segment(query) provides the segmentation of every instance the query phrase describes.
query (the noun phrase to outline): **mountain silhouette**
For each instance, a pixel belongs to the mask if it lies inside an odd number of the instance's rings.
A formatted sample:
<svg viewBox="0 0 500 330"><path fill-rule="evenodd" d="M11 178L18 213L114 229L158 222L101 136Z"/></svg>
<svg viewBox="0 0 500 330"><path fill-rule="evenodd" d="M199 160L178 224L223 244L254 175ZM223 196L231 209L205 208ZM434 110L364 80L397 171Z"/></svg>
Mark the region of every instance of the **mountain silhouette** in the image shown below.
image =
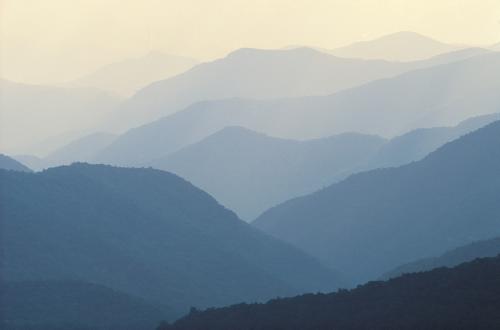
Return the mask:
<svg viewBox="0 0 500 330"><path fill-rule="evenodd" d="M12 170L24 172L31 172L32 170L20 162L10 157L3 154L0 154L0 169L8 170Z"/></svg>
<svg viewBox="0 0 500 330"><path fill-rule="evenodd" d="M148 303L182 316L191 306L201 307L226 305L240 301L258 301L278 296L287 296L302 292L332 289L344 284L338 275L298 249L274 239L242 221L232 212L222 207L209 195L173 174L153 169L132 169L76 163L70 166L57 167L33 174L1 170L0 177L3 186L0 191L2 238L2 277L7 281L46 280L79 280L103 285L115 290L144 299Z"/></svg>
<svg viewBox="0 0 500 330"><path fill-rule="evenodd" d="M474 242L457 248L447 252L437 257L421 259L400 266L391 271L384 274L382 278L387 279L397 277L403 274L410 273L421 272L430 270L441 267L453 267L462 263L468 262L478 258L493 257L500 254L500 237L497 238Z"/></svg>
<svg viewBox="0 0 500 330"><path fill-rule="evenodd" d="M224 329L257 330L296 329L306 330L331 329L348 330L377 329L403 329L407 330L428 329L495 329L500 327L498 312L500 305L500 256L480 259L451 268L441 268L422 273L405 275L385 282L371 282L349 291L345 290L329 294L308 294L292 298L271 300L265 304L239 304L228 307L203 311L194 310L187 316L170 325L164 323L157 328L161 330L220 330Z"/></svg>
<svg viewBox="0 0 500 330"><path fill-rule="evenodd" d="M500 104L500 76L496 74L500 61L500 54L493 53L473 57L465 60L414 71L392 78L377 81L327 96L262 100L231 99L198 103L172 115L128 131L120 136L108 147L101 151L96 159L100 162L123 165L140 165L165 156L190 144L195 143L227 126L240 126L272 136L291 139L306 139L319 138L347 132L378 135L391 138L415 129L442 126L453 126L470 117L498 112Z"/></svg>
<svg viewBox="0 0 500 330"><path fill-rule="evenodd" d="M293 197L310 193L334 182L337 176L364 162L377 152L385 140L379 137L356 134L344 134L323 139L303 141L288 140L271 137L251 131L241 127L227 127L199 142L170 155L149 163L152 167L171 171L186 179L211 194L220 202L248 221L252 220L268 208Z"/></svg>
<svg viewBox="0 0 500 330"><path fill-rule="evenodd" d="M301 47L292 49L269 50L245 48L234 51L225 57L211 62L202 63L183 73L173 77L155 82L139 91L120 108L116 115L120 120L113 118L109 121L110 126L119 129L126 129L137 126L176 112L196 102L229 98L269 99L331 94L338 91L358 86L378 79L392 77L405 72L430 66L447 61L445 57L435 60L402 63L379 60L369 60L342 58L309 48ZM471 56L464 53L451 56L449 61Z"/></svg>
<svg viewBox="0 0 500 330"><path fill-rule="evenodd" d="M487 115L470 118L453 127L439 127L419 129L414 130L390 140L380 148L376 155L365 164L365 169L372 169L384 167L394 167L410 163L411 162L420 160L443 145L473 131L485 126L490 123L500 119L500 113Z"/></svg>
<svg viewBox="0 0 500 330"><path fill-rule="evenodd" d="M359 42L329 51L334 55L343 57L369 59L382 59L392 61L410 61L421 60L460 49L464 47L444 43L414 32L407 31L403 31L384 36L373 40Z"/></svg>
<svg viewBox="0 0 500 330"><path fill-rule="evenodd" d="M500 149L497 144L500 139L500 120L445 145L422 160L398 168L380 169L354 175L339 183L309 195L288 201L267 211L253 222L255 226L274 236L291 243L344 272L354 280L360 282L375 278L400 265L421 258L434 256L474 241L486 239L500 235L498 195L500 191Z"/></svg>

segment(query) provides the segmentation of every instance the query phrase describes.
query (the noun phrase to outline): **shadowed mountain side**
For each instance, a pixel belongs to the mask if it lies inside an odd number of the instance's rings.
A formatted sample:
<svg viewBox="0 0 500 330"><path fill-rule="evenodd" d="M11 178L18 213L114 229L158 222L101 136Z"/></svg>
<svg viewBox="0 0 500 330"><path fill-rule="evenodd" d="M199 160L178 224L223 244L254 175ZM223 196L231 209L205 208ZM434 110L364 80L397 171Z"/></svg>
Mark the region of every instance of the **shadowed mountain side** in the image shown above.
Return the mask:
<svg viewBox="0 0 500 330"><path fill-rule="evenodd" d="M451 249L474 241L486 239L500 235L500 205L497 200L500 193L500 122L496 122L445 145L422 160L402 167L371 171L354 175L343 181L313 194L291 200L269 210L253 222L255 226L283 240L291 243L342 271L360 282L375 278L401 264L424 257L437 255Z"/></svg>
<svg viewBox="0 0 500 330"><path fill-rule="evenodd" d="M394 78L377 81L355 88L327 96L295 98L262 101L235 99L199 103L173 115L128 131L98 155L97 160L106 163L128 165L139 165L167 155L178 150L187 145L197 142L227 126L241 126L276 137L296 139L307 139L324 137L350 131L391 137L421 127L452 126L470 117L497 112L500 105L500 77L497 73L500 66L500 53L476 56L466 60L410 72Z"/></svg>
<svg viewBox="0 0 500 330"><path fill-rule="evenodd" d="M343 57L369 59L381 59L393 61L412 61L421 60L442 54L458 50L464 47L442 43L431 38L412 32L404 31L388 35L372 40L359 42L340 48L329 51L332 54Z"/></svg>
<svg viewBox="0 0 500 330"><path fill-rule="evenodd" d="M169 78L186 71L199 62L190 58L166 54L154 51L143 56L109 64L96 71L69 83L69 85L74 86L94 87L128 97L132 95L137 91L153 82Z"/></svg>
<svg viewBox="0 0 500 330"><path fill-rule="evenodd" d="M277 296L286 296L302 292L332 289L343 284L334 273L304 253L263 233L238 219L234 213L222 207L209 195L173 174L153 169L129 169L98 165L74 164L70 166L59 167L32 174L12 171L0 171L0 187L3 264L2 273L5 280L77 279L103 285L139 297L156 306L172 308L176 315L186 312L190 306L205 307L215 305L221 306L240 301L259 301Z"/></svg>
<svg viewBox="0 0 500 330"><path fill-rule="evenodd" d="M455 249L447 252L437 257L417 260L413 262L402 265L383 275L382 279L387 279L397 277L407 273L421 272L431 270L440 267L453 267L462 263L471 261L477 258L492 257L496 256L500 254L500 238L495 238L493 239L475 242Z"/></svg>
<svg viewBox="0 0 500 330"><path fill-rule="evenodd" d="M385 282L371 282L349 291L344 290L329 294L309 294L292 298L272 300L265 304L241 304L219 309L211 309L204 311L194 311L171 326L164 324L158 330L219 330L228 329L251 330L324 330L328 329L349 330L360 330L369 329L378 330L397 329L402 330L439 329L453 330L480 329L496 329L500 327L500 318L498 312L500 308L500 257L474 260L451 269L441 268L423 273L407 275Z"/></svg>
<svg viewBox="0 0 500 330"><path fill-rule="evenodd" d="M274 138L239 127L228 127L200 141L166 157L150 163L153 167L174 172L211 194L224 205L234 211L247 221L252 220L268 208L293 197L306 194L331 184L339 174L364 162L377 151L386 140L378 137L355 134L345 134L317 140L299 141Z"/></svg>
<svg viewBox="0 0 500 330"><path fill-rule="evenodd" d="M167 314L137 298L108 288L100 285L76 281L17 281L15 282L3 282L0 294L0 324L3 330L20 330L24 329L37 330L49 329L54 330L90 329L97 330L140 330L152 328Z"/></svg>
<svg viewBox="0 0 500 330"><path fill-rule="evenodd" d="M12 170L26 172L31 172L32 170L20 162L15 159L5 155L1 154L0 155L0 169L8 170Z"/></svg>

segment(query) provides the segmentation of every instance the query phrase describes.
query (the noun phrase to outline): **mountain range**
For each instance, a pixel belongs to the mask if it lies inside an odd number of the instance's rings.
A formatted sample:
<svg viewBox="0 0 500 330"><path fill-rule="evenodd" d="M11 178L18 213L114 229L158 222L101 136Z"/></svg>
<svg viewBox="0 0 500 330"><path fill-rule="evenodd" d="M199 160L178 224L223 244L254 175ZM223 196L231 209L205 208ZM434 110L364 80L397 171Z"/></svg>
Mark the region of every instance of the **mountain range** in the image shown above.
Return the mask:
<svg viewBox="0 0 500 330"><path fill-rule="evenodd" d="M446 143L495 121L500 119L500 114L492 114L469 119L454 127L439 127L428 129L419 129L387 141L379 137L359 134L342 134L327 138L302 141L289 140L270 137L239 127L227 127L197 143L188 146L172 154L149 163L151 167L172 171L213 195L221 203L237 213L244 220L252 220L267 209L288 199L307 194L336 182L356 172L382 167L393 167L419 160Z"/></svg>
<svg viewBox="0 0 500 330"><path fill-rule="evenodd" d="M463 46L447 44L433 39L414 32L407 31L403 31L383 36L373 40L357 42L347 46L335 49L329 52L335 55L342 57L368 59L381 59L391 61L413 61L426 59L439 55L466 48Z"/></svg>
<svg viewBox="0 0 500 330"><path fill-rule="evenodd" d="M498 121L447 144L420 161L396 168L380 169L354 175L341 182L309 195L288 201L267 211L253 222L255 226L272 235L292 244L344 272L354 281L361 282L376 278L396 267L409 261L441 254L448 250L475 241L486 239L500 235L498 195L500 191L500 149L497 142L500 138L500 122Z"/></svg>
<svg viewBox="0 0 500 330"><path fill-rule="evenodd" d="M126 129L137 126L176 112L197 102L230 98L269 99L325 95L364 84L374 80L391 77L413 70L464 59L488 51L480 49L461 50L426 60L404 63L379 60L366 60L337 57L311 48L301 47L300 48L271 50L245 48L236 50L225 57L211 62L202 63L179 75L152 83L139 91L118 110L120 121L112 120L108 124L116 129Z"/></svg>
<svg viewBox="0 0 500 330"><path fill-rule="evenodd" d="M0 188L2 240L2 277L6 281L73 280L95 283L142 299L172 317L186 313L190 306L203 307L225 305L242 301L259 301L277 296L287 296L303 292L328 290L348 284L340 276L311 257L291 246L267 235L242 221L232 212L219 205L212 197L173 174L153 169L130 169L78 163L34 173L0 170Z"/></svg>
<svg viewBox="0 0 500 330"><path fill-rule="evenodd" d="M150 166L175 173L208 192L224 205L234 211L243 219L249 221L254 219L268 208L293 197L310 193L334 182L337 176L365 162L386 142L380 137L357 134L345 134L317 140L299 141L274 138L239 127L227 127L199 142L163 158L150 162Z"/></svg>
<svg viewBox="0 0 500 330"><path fill-rule="evenodd" d="M309 330L328 329L353 330L372 329L376 330L397 329L413 330L422 329L495 329L500 327L498 312L500 305L500 256L480 259L451 268L440 268L428 272L407 275L384 282L371 282L350 291L344 290L329 294L308 294L292 298L271 300L265 304L239 304L227 307L202 311L194 310L187 316L177 321L172 326L165 322L159 326L158 330L219 330L226 329L257 330L294 329Z"/></svg>
<svg viewBox="0 0 500 330"><path fill-rule="evenodd" d="M179 112L122 134L109 146L100 152L96 159L100 162L130 166L141 165L179 150L187 145L197 142L227 126L240 126L276 137L296 139L307 139L324 137L347 132L352 132L393 137L418 128L441 126L452 126L470 117L498 112L500 104L500 79L495 70L500 64L500 53L477 55L465 60L409 72L393 78L375 81L356 88L349 89L326 96L315 96L269 100L255 100L233 99L197 103Z"/></svg>

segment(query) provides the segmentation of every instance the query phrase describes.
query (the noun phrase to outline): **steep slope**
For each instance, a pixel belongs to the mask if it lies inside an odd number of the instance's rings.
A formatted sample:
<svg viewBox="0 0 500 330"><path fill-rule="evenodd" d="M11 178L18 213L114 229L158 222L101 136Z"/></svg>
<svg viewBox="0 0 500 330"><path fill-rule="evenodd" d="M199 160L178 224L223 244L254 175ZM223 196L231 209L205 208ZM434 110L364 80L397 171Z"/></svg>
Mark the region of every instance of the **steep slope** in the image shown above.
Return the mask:
<svg viewBox="0 0 500 330"><path fill-rule="evenodd" d="M73 162L87 162L92 161L95 157L96 153L111 144L116 139L116 135L108 133L99 132L97 133L93 133L77 139L62 147L52 152L46 157L43 159L44 167L50 167L58 165L65 165L70 164Z"/></svg>
<svg viewBox="0 0 500 330"><path fill-rule="evenodd" d="M44 168L44 162L42 158L36 156L30 155L16 155L11 158L13 158L17 161L23 164L29 168L35 171L38 171Z"/></svg>
<svg viewBox="0 0 500 330"><path fill-rule="evenodd" d="M202 312L194 311L188 316L179 320L172 326L165 325L159 330L220 330L224 329L259 330L292 329L310 330L327 329L350 330L373 329L449 329L496 329L500 327L500 318L498 314L500 307L500 257L475 260L452 269L442 268L424 273L407 275L385 282L371 282L350 291L342 291L330 294L309 294L292 298L272 300L265 304L241 304L219 309L212 309Z"/></svg>
<svg viewBox="0 0 500 330"><path fill-rule="evenodd" d="M70 86L90 87L98 88L104 90L128 97L132 95L140 89L156 81L167 79L188 70L198 63L196 60L190 58L161 53L156 51L148 53L144 56L125 60L120 62L112 63L99 69L96 71L69 83Z"/></svg>
<svg viewBox="0 0 500 330"><path fill-rule="evenodd" d="M500 254L500 237L497 238L475 242L449 251L437 257L421 259L413 262L402 265L383 275L383 278L387 279L397 277L407 273L421 272L431 270L440 267L453 267L462 263L468 262L478 258L493 257Z"/></svg>
<svg viewBox="0 0 500 330"><path fill-rule="evenodd" d="M494 53L474 57L461 61L406 73L394 78L377 81L355 88L327 96L322 96L273 100L251 100L233 99L198 103L180 112L143 126L131 130L122 135L99 155L99 161L116 164L142 164L176 151L187 145L197 142L227 126L241 126L276 137L299 139L319 138L347 132L356 132L391 137L422 127L452 126L470 117L498 112L500 104L500 77L497 73L500 67L500 53Z"/></svg>
<svg viewBox="0 0 500 330"><path fill-rule="evenodd" d="M454 51L464 47L454 45L446 44L425 36L413 32L403 31L384 36L374 40L358 42L345 47L335 49L329 52L337 56L352 58L373 59L382 59L392 61L412 61L421 60L445 53Z"/></svg>
<svg viewBox="0 0 500 330"><path fill-rule="evenodd" d="M392 139L388 143L381 147L377 154L363 167L366 169L372 169L384 167L394 167L410 163L410 162L420 160L446 143L454 140L466 134L485 126L490 123L500 119L500 113L495 114L480 116L468 119L453 127L441 127L418 129Z"/></svg>
<svg viewBox="0 0 500 330"><path fill-rule="evenodd" d="M0 155L0 169L8 170L12 170L26 172L31 172L31 169L26 166L20 162L8 156L1 154Z"/></svg>
<svg viewBox="0 0 500 330"><path fill-rule="evenodd" d="M364 162L379 149L385 140L379 137L356 134L345 134L324 139L304 141L287 140L270 137L239 127L228 127L193 145L187 147L173 154L150 163L152 167L172 171L208 192L224 205L234 211L245 220L252 220L268 208L293 197L310 193L332 183L339 175Z"/></svg>
<svg viewBox="0 0 500 330"><path fill-rule="evenodd" d="M99 285L77 281L19 281L3 283L0 293L0 324L3 330L26 329L61 329L67 329L119 330L123 329L134 330L153 329L160 319L166 317L165 313L154 307L147 304L140 299Z"/></svg>
<svg viewBox="0 0 500 330"><path fill-rule="evenodd" d="M361 281L375 278L401 264L424 257L434 256L459 246L500 235L500 205L497 200L500 193L500 122L496 122L447 144L421 161L397 168L377 170L354 175L339 183L307 196L291 200L267 211L255 221L254 225L272 235L289 242L345 272L354 280Z"/></svg>
<svg viewBox="0 0 500 330"><path fill-rule="evenodd" d="M51 137L61 136L59 140L68 141L61 135L71 132L78 132L93 129L105 121L110 114L114 111L121 99L99 90L84 88L68 88L20 84L0 79L0 150L12 154L35 153L39 156L44 156L51 149L43 149L39 147L30 148Z"/></svg>
<svg viewBox="0 0 500 330"><path fill-rule="evenodd" d="M3 264L2 275L5 280L77 279L103 285L143 299L160 307L168 306L178 315L187 311L190 306L224 305L241 301L253 301L308 291L324 290L341 284L337 276L310 257L290 246L266 235L240 220L232 212L221 207L212 197L175 175L160 170L115 168L101 165L74 164L70 166L59 167L32 174L10 171L0 171L0 187Z"/></svg>
<svg viewBox="0 0 500 330"><path fill-rule="evenodd" d="M123 128L140 125L180 110L196 102L228 98L268 99L330 94L337 91L357 86L378 79L389 77L415 69L429 66L434 64L425 62L399 63L376 60L367 60L340 58L308 48L296 48L285 50L239 49L225 57L209 63L203 63L180 75L154 83L141 90L123 105L119 112L120 120L116 122Z"/></svg>

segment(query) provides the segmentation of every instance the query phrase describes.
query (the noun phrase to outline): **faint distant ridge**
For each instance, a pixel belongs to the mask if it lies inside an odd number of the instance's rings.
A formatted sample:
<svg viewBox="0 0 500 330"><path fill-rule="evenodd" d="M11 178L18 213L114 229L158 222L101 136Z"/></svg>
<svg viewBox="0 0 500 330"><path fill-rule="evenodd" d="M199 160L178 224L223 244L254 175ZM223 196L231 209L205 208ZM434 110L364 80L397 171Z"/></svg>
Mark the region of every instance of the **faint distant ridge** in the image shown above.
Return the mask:
<svg viewBox="0 0 500 330"><path fill-rule="evenodd" d="M74 162L92 162L97 151L102 149L108 146L116 139L116 135L103 132L96 132L71 141L71 142L64 146L55 150L43 159L44 164L44 168L59 165L68 165Z"/></svg>
<svg viewBox="0 0 500 330"><path fill-rule="evenodd" d="M10 157L3 154L0 154L0 169L11 170L19 171L24 172L32 172L32 170L20 162Z"/></svg>
<svg viewBox="0 0 500 330"><path fill-rule="evenodd" d="M382 276L383 279L387 279L397 277L404 274L427 271L440 267L453 267L459 264L470 261L477 258L492 257L496 256L500 254L500 237L492 239L474 242L470 244L451 250L437 257L421 259L400 266Z"/></svg>
<svg viewBox="0 0 500 330"><path fill-rule="evenodd" d="M124 96L130 96L140 89L156 81L166 79L186 71L200 62L192 58L168 54L157 51L153 51L143 56L112 63L102 67L94 72L86 75L71 82L70 85L79 86L95 87Z"/></svg>
<svg viewBox="0 0 500 330"><path fill-rule="evenodd" d="M405 73L393 78L374 81L361 86L325 96L313 96L267 100L253 100L234 98L196 103L174 114L133 129L119 136L116 141L100 152L97 158L100 162L123 165L145 164L149 161L160 158L198 141L228 126L241 126L276 137L296 139L308 139L329 136L345 132L354 132L392 137L421 127L451 126L472 116L494 113L500 109L500 77L497 73L500 57L498 53L492 52L459 61ZM138 114L148 106L138 107L139 95L143 102L153 100L161 105L161 99L173 91L173 80L188 78L185 74L155 84L143 90L124 107ZM282 79L274 76L276 85ZM200 65L189 72L200 70ZM219 89L221 85L208 87ZM165 106L158 109L167 109L166 100ZM198 87L200 83L192 85Z"/></svg>
<svg viewBox="0 0 500 330"><path fill-rule="evenodd" d="M347 46L331 50L330 53L338 56L351 58L374 59L381 59L393 61L413 61L426 59L438 55L458 50L467 47L463 46L447 44L417 33L409 31L403 31L387 35L373 40L357 42Z"/></svg>
<svg viewBox="0 0 500 330"><path fill-rule="evenodd" d="M270 99L330 94L348 88L358 86L377 79L391 77L418 68L426 67L428 63L404 63L374 60L342 58L306 47L299 47L291 49L260 49L244 48L233 51L224 57L207 63L202 63L183 73L167 79L159 80L140 90L124 104L120 111L119 124L128 128L171 114L197 102L230 98Z"/></svg>
<svg viewBox="0 0 500 330"><path fill-rule="evenodd" d="M352 133L341 134L321 139L301 141L273 137L258 133L242 127L226 127L199 142L188 146L176 152L145 164L161 169L174 172L211 194L221 203L235 212L245 220L250 221L268 208L291 198L315 191L334 182L339 174L365 162L370 156L376 153L386 140L377 136Z"/></svg>

